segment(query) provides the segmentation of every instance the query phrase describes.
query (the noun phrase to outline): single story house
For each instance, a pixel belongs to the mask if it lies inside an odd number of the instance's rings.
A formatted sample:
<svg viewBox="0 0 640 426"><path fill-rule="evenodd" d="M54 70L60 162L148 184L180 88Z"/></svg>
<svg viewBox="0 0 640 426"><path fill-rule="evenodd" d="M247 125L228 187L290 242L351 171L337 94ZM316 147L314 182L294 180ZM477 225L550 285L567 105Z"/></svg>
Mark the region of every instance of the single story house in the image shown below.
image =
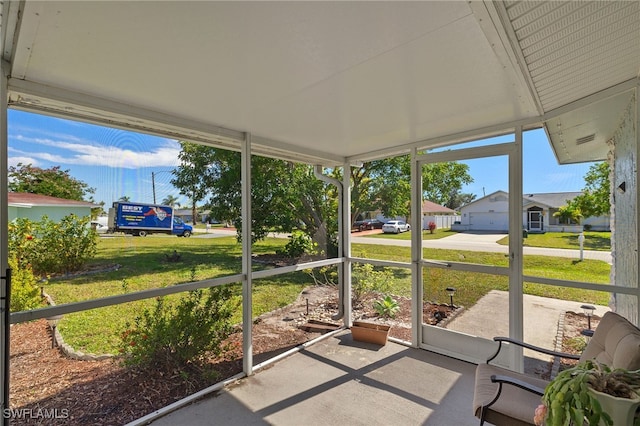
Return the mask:
<svg viewBox="0 0 640 426"><path fill-rule="evenodd" d="M181 219L186 223L192 223L193 221L193 211L191 208L185 209L180 209L176 208L175 210L174 208L174 213L175 217L177 217Z"/></svg>
<svg viewBox="0 0 640 426"><path fill-rule="evenodd" d="M429 222L435 222L438 229L445 228L450 228L454 222L460 220L460 216L456 211L428 200L423 200L422 205L422 229L428 229ZM376 219L382 222L386 222L390 220L397 220L408 221L410 218L399 216L392 218L384 216L380 210L361 213L356 220L372 219Z"/></svg>
<svg viewBox="0 0 640 426"><path fill-rule="evenodd" d="M25 218L34 221L40 221L45 214L49 219L57 222L72 213L79 217L91 216L91 208L101 207L91 202L72 200L37 194L27 193L8 192L8 220L12 221L18 218Z"/></svg>
<svg viewBox="0 0 640 426"><path fill-rule="evenodd" d="M446 228L450 228L455 221L460 221L460 215L454 210L428 200L423 200L422 205L422 225L423 229L428 229L428 224L431 222L435 222L438 229Z"/></svg>
<svg viewBox="0 0 640 426"><path fill-rule="evenodd" d="M605 216L584 218L581 224L560 224L560 218L553 216L559 209L582 192L560 192L558 193L551 193L523 194L523 201L522 224L523 228L531 232L581 232L584 225L589 225L593 230L610 231L609 216ZM462 207L460 225L456 224L453 229L460 230L508 232L508 195L506 191L499 190L472 202Z"/></svg>

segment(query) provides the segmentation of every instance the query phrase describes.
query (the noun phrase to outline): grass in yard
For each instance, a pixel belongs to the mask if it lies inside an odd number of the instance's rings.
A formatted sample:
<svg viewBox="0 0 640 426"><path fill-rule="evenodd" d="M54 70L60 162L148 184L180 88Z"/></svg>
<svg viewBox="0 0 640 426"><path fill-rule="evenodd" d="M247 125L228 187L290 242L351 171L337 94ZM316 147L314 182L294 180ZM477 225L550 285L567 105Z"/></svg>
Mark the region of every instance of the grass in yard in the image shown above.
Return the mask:
<svg viewBox="0 0 640 426"><path fill-rule="evenodd" d="M523 239L523 245L527 247L560 248L558 249L579 249L578 233L547 232L543 234L528 234L527 238ZM607 251L611 250L610 238L611 232L600 232L584 231L585 240L582 247L586 250ZM499 240L498 243L504 245L508 245L508 236Z"/></svg>
<svg viewBox="0 0 640 426"><path fill-rule="evenodd" d="M445 288L450 287L456 288L456 303L468 307L473 305L491 289L508 290L508 278L503 276L425 267L423 271L425 301L448 302L448 297ZM609 284L610 265L605 262L593 260L574 262L573 259L543 256L526 256L524 260L524 271L525 275L602 284ZM609 297L608 293L529 283L525 283L525 293L545 297L607 305ZM461 262L507 267L508 259L504 254L496 253L435 249L424 249L424 259ZM377 246L354 244L352 250L352 256L406 262L410 261L410 248L393 246ZM411 282L408 272L402 277L394 270L395 279L392 293L410 297Z"/></svg>
<svg viewBox="0 0 640 426"><path fill-rule="evenodd" d="M70 278L52 279L45 287L45 291L53 297L57 304L74 302L127 293L241 273L241 245L236 242L235 237L209 238L192 238L188 239L166 236L149 236L144 238L124 237L100 238L99 254L93 263L106 265L117 263L121 265L120 270ZM154 300L150 299L66 315L60 323L59 328L67 343L78 350L90 353L113 353L116 349L119 334L125 327L126 321L130 322L145 309L153 306ZM311 283L311 277L301 272L272 278L254 281L254 316L285 306L295 299L302 289ZM253 246L256 253L272 253L288 241L280 239L272 239ZM167 262L164 254L171 254L175 249L182 257L180 262ZM233 292L240 298L241 288L237 283ZM241 323L241 315L239 311L233 322ZM176 299L181 295L172 295L169 299Z"/></svg>
<svg viewBox="0 0 640 426"><path fill-rule="evenodd" d="M422 239L425 240L439 239L454 235L458 233L449 229L436 229L433 234L427 230L422 232ZM398 234L388 233L383 233L366 235L363 237L374 238L382 238L404 240L411 240L411 235L413 231ZM358 236L356 233L354 236Z"/></svg>
<svg viewBox="0 0 640 426"><path fill-rule="evenodd" d="M85 300L237 274L241 272L241 246L233 237L184 239L170 236L150 236L145 238L133 237L108 237L100 239L98 256L93 263L105 265L116 263L121 265L120 270L84 276L52 279L44 288L58 304ZM151 299L66 315L60 323L59 328L67 343L78 350L90 353L114 353L121 332L125 327L126 321L130 322L146 308L151 308L155 302ZM444 289L449 286L457 287L456 303L470 307L490 289L507 289L507 277L465 272L458 272L436 268L424 268L425 299L443 302L449 302ZM609 282L609 265L604 262L586 260L575 263L570 259L535 256L526 256L525 261L525 274L588 282L605 283ZM313 284L311 277L302 271L254 281L253 303L255 316L278 309L292 302L305 287ZM508 266L508 260L503 254L449 250L424 249L424 258L447 261L462 261L487 265ZM526 293L606 305L607 294L539 285L526 284ZM353 257L366 257L406 262L410 262L410 247L353 244ZM410 296L411 291L410 271L403 268L391 268L394 276L392 294ZM286 239L271 238L254 245L255 253L272 253L287 243ZM182 257L180 262L167 262L164 256L176 250ZM234 297L241 297L240 284L234 284ZM240 310L233 319L235 323L241 322ZM182 295L172 295L169 299L176 299Z"/></svg>
<svg viewBox="0 0 640 426"><path fill-rule="evenodd" d="M207 229L207 224L198 222L195 226L191 223L187 223L196 229L200 229L205 230ZM220 223L216 224L211 224L209 225L209 229L221 228L225 228L226 227L224 223Z"/></svg>

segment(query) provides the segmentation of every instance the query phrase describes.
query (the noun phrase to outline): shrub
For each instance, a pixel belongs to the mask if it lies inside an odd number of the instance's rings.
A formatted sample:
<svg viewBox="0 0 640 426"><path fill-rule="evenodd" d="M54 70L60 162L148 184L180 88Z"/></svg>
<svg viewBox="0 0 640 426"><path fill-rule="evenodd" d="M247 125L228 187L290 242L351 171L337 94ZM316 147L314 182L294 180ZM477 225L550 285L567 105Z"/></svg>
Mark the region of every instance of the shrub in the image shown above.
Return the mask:
<svg viewBox="0 0 640 426"><path fill-rule="evenodd" d="M41 305L41 298L37 280L32 271L30 265L21 265L18 261L15 255L11 255L8 260L8 264L12 271L11 291L10 310L15 312L33 309Z"/></svg>
<svg viewBox="0 0 640 426"><path fill-rule="evenodd" d="M374 302L373 307L380 316L388 318L393 318L397 313L400 309L400 307L395 299L393 299L390 295L386 295L385 297Z"/></svg>
<svg viewBox="0 0 640 426"><path fill-rule="evenodd" d="M358 264L353 267L352 276L352 302L354 306L362 302L365 295L375 292L386 293L390 290L390 282L392 278L391 272L387 270L375 270L373 265L369 264Z"/></svg>
<svg viewBox="0 0 640 426"><path fill-rule="evenodd" d="M31 265L33 259L37 250L37 240L34 236L36 227L36 223L24 218L18 218L8 224L8 249L10 256L14 258L17 263L17 268Z"/></svg>
<svg viewBox="0 0 640 426"><path fill-rule="evenodd" d="M9 224L9 251L15 255L19 265L30 264L35 274L44 275L59 272L67 273L78 270L89 260L95 256L97 249L97 232L89 227L90 217L81 218L73 214L63 217L60 222L54 222L44 215L40 222L33 222L27 219L20 218Z"/></svg>
<svg viewBox="0 0 640 426"><path fill-rule="evenodd" d="M431 221L428 224L428 228L430 232L431 233L433 234L436 229L437 226L435 222Z"/></svg>
<svg viewBox="0 0 640 426"><path fill-rule="evenodd" d="M333 286L337 285L338 281L338 269L334 264L329 266L323 266L323 267L304 270L313 280L315 286L322 285L326 285Z"/></svg>
<svg viewBox="0 0 640 426"><path fill-rule="evenodd" d="M144 368L159 368L166 371L183 370L190 366L202 366L207 354L219 355L226 349L222 344L232 331L231 318L238 304L232 301L230 288L226 286L220 286L202 290L191 291L174 304L167 303L167 299L162 297L156 299L156 303L154 309L145 309L140 316L136 317L133 325L128 324L121 336L120 352L124 355L124 364L135 365Z"/></svg>
<svg viewBox="0 0 640 426"><path fill-rule="evenodd" d="M316 252L316 246L309 236L298 230L294 230L291 235L288 242L282 250L278 250L278 253L286 256L292 258L296 258L301 256L305 254L311 254Z"/></svg>

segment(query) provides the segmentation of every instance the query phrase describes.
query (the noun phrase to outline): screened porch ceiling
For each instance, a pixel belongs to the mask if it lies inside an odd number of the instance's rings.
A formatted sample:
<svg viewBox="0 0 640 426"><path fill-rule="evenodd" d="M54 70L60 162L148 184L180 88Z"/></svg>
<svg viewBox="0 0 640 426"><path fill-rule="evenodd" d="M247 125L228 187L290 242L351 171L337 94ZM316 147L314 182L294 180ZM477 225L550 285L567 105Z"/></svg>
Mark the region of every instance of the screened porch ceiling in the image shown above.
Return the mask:
<svg viewBox="0 0 640 426"><path fill-rule="evenodd" d="M252 134L253 153L326 165L359 162L420 148L436 147L475 137L509 133L516 124L526 129L544 126L561 164L604 159L607 151L606 141L613 135L637 85L640 68L640 2L480 2L315 2L33 1L2 1L2 53L9 76L9 107L238 149L246 131Z"/></svg>

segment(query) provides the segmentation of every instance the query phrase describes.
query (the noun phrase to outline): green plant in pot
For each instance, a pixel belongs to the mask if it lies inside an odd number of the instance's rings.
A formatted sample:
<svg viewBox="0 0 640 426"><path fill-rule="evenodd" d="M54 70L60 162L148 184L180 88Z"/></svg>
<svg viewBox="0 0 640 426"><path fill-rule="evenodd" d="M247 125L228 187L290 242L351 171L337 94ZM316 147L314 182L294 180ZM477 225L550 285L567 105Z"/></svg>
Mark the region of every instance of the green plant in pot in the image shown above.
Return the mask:
<svg viewBox="0 0 640 426"><path fill-rule="evenodd" d="M576 425L588 424L593 425L619 425L632 424L636 409L640 403L640 370L632 371L621 369L612 369L606 365L594 360L587 360L561 372L546 386L542 400L547 412L544 416L544 424L548 426L556 426L567 425L572 422ZM623 404L615 408L610 408L610 403ZM536 410L536 416L541 414Z"/></svg>

